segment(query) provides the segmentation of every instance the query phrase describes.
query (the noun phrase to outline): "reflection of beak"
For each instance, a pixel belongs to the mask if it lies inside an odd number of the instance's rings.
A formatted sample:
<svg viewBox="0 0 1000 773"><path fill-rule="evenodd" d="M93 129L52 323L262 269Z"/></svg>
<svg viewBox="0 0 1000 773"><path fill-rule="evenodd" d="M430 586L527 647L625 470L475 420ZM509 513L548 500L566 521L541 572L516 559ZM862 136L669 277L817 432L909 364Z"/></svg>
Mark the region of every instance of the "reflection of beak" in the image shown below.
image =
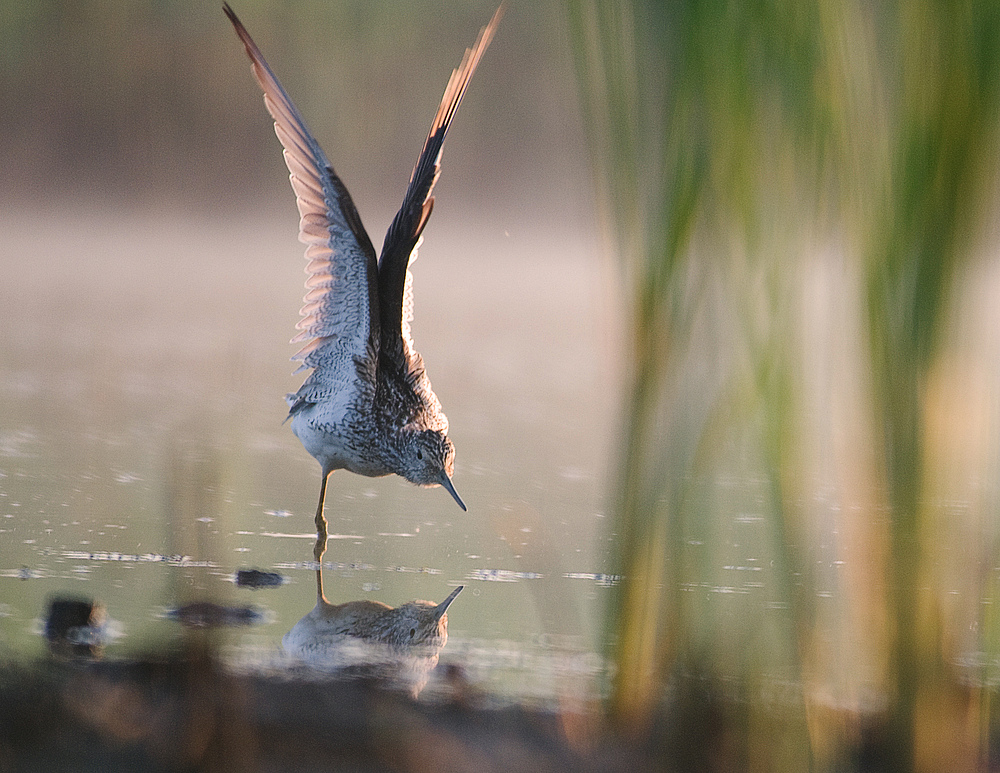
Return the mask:
<svg viewBox="0 0 1000 773"><path fill-rule="evenodd" d="M443 617L449 606L459 593L463 590L464 586L458 586L442 603L435 608L435 619L439 620Z"/></svg>
<svg viewBox="0 0 1000 773"><path fill-rule="evenodd" d="M467 511L467 508L452 484L451 480L447 473L442 471L439 481L442 486L447 490L459 505L463 511Z"/></svg>

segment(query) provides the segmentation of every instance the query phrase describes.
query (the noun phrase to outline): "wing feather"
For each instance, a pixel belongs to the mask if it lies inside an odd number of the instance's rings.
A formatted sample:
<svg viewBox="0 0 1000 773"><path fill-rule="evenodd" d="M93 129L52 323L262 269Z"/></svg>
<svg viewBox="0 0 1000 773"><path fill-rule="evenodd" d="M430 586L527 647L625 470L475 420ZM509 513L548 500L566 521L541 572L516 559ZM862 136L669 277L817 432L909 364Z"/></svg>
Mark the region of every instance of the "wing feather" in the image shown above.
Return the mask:
<svg viewBox="0 0 1000 773"><path fill-rule="evenodd" d="M299 370L313 368L314 372L300 390L299 400L309 401L309 392L331 385L354 383L357 372L374 373L374 367L357 368L359 360L370 359L375 351L371 343L378 340L378 316L377 266L374 249L348 192L307 127L303 119L247 31L227 3L224 9L242 42L252 63L252 71L264 93L265 106L275 122L275 132L284 149L283 153L300 216L299 240L307 245L307 290L297 329L301 331L291 341L306 344L292 359L302 361Z"/></svg>
<svg viewBox="0 0 1000 773"><path fill-rule="evenodd" d="M412 277L407 267L416 257L416 250L433 207L432 191L440 172L440 162L444 140L479 62L493 38L505 10L502 3L487 25L482 28L474 45L466 50L460 65L452 73L422 150L415 165L401 206L387 232L378 266L380 356L394 367L404 371L423 371L414 353L408 325L412 319Z"/></svg>

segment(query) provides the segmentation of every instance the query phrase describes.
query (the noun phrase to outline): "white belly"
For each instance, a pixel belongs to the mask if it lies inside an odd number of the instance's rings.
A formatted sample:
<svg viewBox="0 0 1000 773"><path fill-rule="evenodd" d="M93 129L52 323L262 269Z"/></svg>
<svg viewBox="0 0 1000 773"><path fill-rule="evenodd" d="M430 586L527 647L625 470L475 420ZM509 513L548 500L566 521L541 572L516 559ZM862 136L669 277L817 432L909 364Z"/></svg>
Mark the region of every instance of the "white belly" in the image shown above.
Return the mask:
<svg viewBox="0 0 1000 773"><path fill-rule="evenodd" d="M317 406L306 406L292 417L291 428L309 454L314 457L326 471L346 469L354 473L370 477L379 477L391 473L379 459L380 455L370 447L372 443L366 443L357 438L347 438L347 424L334 425L317 423ZM359 453L359 446L369 446Z"/></svg>

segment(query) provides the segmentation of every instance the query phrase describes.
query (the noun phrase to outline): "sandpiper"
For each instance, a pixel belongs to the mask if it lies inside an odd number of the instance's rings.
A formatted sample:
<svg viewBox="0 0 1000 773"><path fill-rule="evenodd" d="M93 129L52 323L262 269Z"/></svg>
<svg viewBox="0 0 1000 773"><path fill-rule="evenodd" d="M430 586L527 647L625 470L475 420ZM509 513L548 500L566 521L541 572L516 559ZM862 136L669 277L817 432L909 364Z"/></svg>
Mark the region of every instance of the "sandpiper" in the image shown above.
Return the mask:
<svg viewBox="0 0 1000 773"><path fill-rule="evenodd" d="M397 474L421 486L443 485L463 510L467 509L452 484L454 447L447 435L448 423L411 339L412 299L410 270L434 203L432 191L439 174L443 142L472 77L495 32L503 12L502 4L452 74L397 213L387 231L379 260L349 193L261 53L227 3L223 7L245 47L282 146L301 218L299 240L308 245L305 304L293 343L308 342L293 358L312 371L296 393L287 395L292 431L321 466L322 478L315 523L325 551L326 523L323 506L329 473L340 468L371 477Z"/></svg>

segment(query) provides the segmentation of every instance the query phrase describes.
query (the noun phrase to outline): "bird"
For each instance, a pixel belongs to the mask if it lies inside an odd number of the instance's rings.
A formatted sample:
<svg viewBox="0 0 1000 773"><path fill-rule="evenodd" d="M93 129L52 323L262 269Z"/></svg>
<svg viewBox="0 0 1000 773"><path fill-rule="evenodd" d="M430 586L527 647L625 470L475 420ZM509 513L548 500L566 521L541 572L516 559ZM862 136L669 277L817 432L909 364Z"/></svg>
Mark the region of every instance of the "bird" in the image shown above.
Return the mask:
<svg viewBox="0 0 1000 773"><path fill-rule="evenodd" d="M316 606L297 622L282 639L282 647L287 654L309 665L345 675L374 674L393 685L407 688L415 698L426 684L431 670L437 665L440 652L447 642L447 610L464 586L457 586L441 604L419 600L406 603L394 608L379 601L361 600L335 605L329 603L323 593L321 579L318 579L318 596Z"/></svg>
<svg viewBox="0 0 1000 773"><path fill-rule="evenodd" d="M443 143L478 64L494 36L505 7L501 4L450 78L398 210L386 233L379 259L347 189L242 23L227 2L223 7L252 62L252 72L263 91L265 103L282 146L300 216L299 240L307 245L306 292L294 342L306 344L291 358L302 363L296 372L313 369L297 392L286 395L292 431L320 465L322 478L315 523L323 548L315 553L318 562L326 545L325 499L329 475L338 468L374 478L394 473L419 486L445 488L464 512L467 508L452 483L455 449L448 435L448 422L409 333L413 310L412 277L408 266L414 260L434 204L433 189L440 174Z"/></svg>

